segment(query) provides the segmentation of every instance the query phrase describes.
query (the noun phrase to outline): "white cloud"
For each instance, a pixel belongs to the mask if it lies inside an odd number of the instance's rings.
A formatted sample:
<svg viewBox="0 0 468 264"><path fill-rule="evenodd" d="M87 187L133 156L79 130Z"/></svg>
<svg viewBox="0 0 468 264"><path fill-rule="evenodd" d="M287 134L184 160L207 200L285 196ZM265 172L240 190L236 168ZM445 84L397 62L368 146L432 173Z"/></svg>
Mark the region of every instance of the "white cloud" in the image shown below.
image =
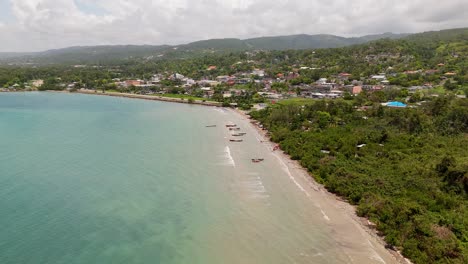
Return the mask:
<svg viewBox="0 0 468 264"><path fill-rule="evenodd" d="M116 44L174 44L209 38L236 37L243 38L270 35L296 34L300 33L313 34L325 33L350 36L387 32L415 32L447 28L468 26L468 0L447 0L443 2L436 0L417 0L396 2L389 0L376 1L366 0L348 1L342 0L169 0L10 0L15 21L0 27L0 33L6 41L0 42L0 51L25 50L39 50L77 45ZM88 10L79 9L85 5Z"/></svg>

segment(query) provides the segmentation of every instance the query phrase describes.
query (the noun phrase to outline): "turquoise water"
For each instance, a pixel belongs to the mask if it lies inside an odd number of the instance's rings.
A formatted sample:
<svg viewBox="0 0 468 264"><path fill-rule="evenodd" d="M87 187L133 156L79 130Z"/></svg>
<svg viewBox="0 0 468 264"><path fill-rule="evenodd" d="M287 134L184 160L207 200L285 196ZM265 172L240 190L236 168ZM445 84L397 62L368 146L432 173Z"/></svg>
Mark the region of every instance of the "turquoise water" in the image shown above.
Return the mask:
<svg viewBox="0 0 468 264"><path fill-rule="evenodd" d="M322 214L288 177L278 161L271 157L261 164L251 164L250 158L271 155L269 149L263 148L251 131L241 144L230 143L224 124L229 121L244 122L232 113L209 107L77 94L27 93L0 94L0 263L263 263L350 263L349 252L361 250L341 243L333 237L334 229L328 225ZM217 128L205 128L214 123Z"/></svg>

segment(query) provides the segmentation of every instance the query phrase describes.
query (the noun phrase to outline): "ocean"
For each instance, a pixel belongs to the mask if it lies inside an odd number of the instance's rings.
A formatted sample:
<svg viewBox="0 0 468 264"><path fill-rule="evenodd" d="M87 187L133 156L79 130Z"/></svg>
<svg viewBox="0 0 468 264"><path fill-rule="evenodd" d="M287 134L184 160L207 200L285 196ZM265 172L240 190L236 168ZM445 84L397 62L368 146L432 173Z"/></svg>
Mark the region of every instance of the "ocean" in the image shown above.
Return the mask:
<svg viewBox="0 0 468 264"><path fill-rule="evenodd" d="M92 95L32 92L34 93L0 93L0 263L16 264L95 263L191 263L195 264L242 263L382 263L383 259L375 254L374 245L365 241L355 241L355 237L362 232L351 230L355 225L350 224L350 239L346 240L347 234L340 234L340 225L346 226L348 219L344 217L342 221L333 225L335 215L318 203L292 175L287 165L259 140L259 136L246 120L229 110L211 107ZM247 135L243 137L244 142L229 142L230 134L225 125L231 122L238 124ZM265 158L264 162L252 163L251 158Z"/></svg>

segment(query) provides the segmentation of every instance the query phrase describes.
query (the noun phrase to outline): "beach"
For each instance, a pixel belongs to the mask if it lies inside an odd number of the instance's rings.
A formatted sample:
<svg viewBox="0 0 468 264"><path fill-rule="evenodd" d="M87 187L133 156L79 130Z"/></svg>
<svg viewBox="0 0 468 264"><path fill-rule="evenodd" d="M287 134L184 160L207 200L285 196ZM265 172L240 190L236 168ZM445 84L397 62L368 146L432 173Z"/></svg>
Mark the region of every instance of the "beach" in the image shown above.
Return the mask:
<svg viewBox="0 0 468 264"><path fill-rule="evenodd" d="M337 196L327 191L324 186L316 182L306 169L301 166L298 161L293 160L280 149L274 151L276 144L270 140L267 135L268 131L264 130L243 111L235 109L228 110L236 116L239 123L240 122L242 127L247 127L247 131L254 134L260 148L265 148L270 152L270 156L284 169L284 177L288 177L291 183L297 187L297 191L303 194L318 211L322 214L323 222L333 230L334 237L349 257L349 263L412 263L402 256L399 252L385 248L386 244L382 237L378 236L373 224L365 218L356 216L356 208Z"/></svg>

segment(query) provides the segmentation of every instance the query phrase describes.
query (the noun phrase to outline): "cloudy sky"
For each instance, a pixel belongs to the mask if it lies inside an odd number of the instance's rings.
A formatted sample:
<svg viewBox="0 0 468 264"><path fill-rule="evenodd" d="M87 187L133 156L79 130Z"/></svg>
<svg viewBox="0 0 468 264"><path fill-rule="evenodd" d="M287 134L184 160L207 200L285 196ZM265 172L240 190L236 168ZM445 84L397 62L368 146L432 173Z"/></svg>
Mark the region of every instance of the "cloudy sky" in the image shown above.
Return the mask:
<svg viewBox="0 0 468 264"><path fill-rule="evenodd" d="M352 0L186 0L0 0L0 51L35 51L80 45L125 44L179 44L202 39L231 37L244 38L275 35L304 34L332 34L344 36L357 36L376 33L391 32L417 32L458 27L468 27L468 0Z"/></svg>

